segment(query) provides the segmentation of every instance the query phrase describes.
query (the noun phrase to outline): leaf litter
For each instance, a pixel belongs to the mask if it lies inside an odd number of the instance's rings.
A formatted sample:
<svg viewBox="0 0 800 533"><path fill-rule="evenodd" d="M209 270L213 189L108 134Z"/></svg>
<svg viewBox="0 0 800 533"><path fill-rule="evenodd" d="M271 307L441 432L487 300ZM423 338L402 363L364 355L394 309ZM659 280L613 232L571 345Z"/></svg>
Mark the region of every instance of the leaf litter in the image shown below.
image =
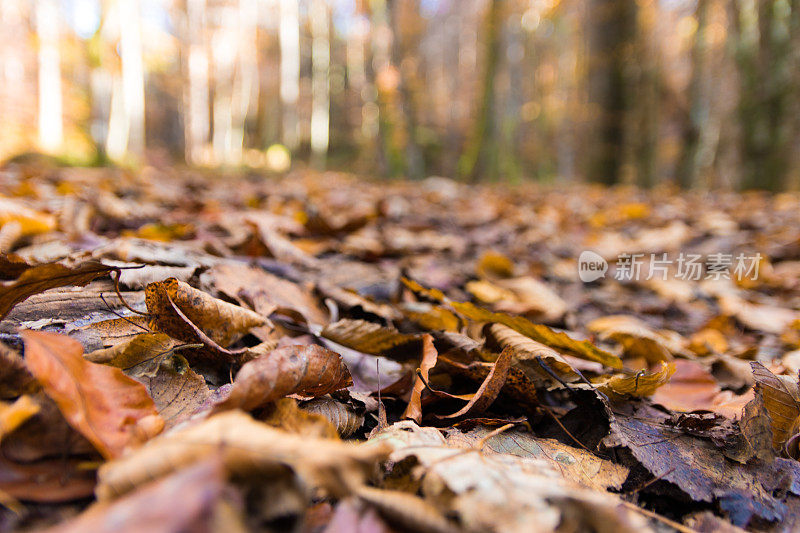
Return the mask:
<svg viewBox="0 0 800 533"><path fill-rule="evenodd" d="M800 425L798 272L800 250L783 229L800 225L800 200L791 195L708 198L577 186L570 189L467 187L446 180L376 183L341 174L300 171L279 179L169 174L158 180L135 175L124 185L99 171L81 178L55 168L44 174L11 168L4 183L0 222L11 237L0 263L0 529L75 531L344 531L669 531L715 530L792 531L800 529ZM576 275L577 257L587 248L610 260L619 252L703 252L727 245L740 252L761 242L761 276L754 280L616 280L612 276L584 285ZM724 214L735 224L725 236L701 228L702 209ZM634 199L644 216L625 216ZM23 179L47 186L20 187Z"/></svg>

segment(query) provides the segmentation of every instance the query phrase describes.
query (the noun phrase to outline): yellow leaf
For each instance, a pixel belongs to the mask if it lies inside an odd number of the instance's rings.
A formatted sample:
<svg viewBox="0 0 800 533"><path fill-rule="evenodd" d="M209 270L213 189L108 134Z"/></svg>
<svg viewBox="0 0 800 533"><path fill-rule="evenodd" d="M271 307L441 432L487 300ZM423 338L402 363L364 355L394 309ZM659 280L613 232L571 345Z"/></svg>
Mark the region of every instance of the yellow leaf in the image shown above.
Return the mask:
<svg viewBox="0 0 800 533"><path fill-rule="evenodd" d="M0 402L0 441L6 435L12 432L35 414L39 412L40 406L29 395L22 395L14 403Z"/></svg>
<svg viewBox="0 0 800 533"><path fill-rule="evenodd" d="M402 333L393 328L362 320L342 319L325 327L321 332L322 336L339 344L364 353L379 354L396 346L416 341L420 338L416 335Z"/></svg>
<svg viewBox="0 0 800 533"><path fill-rule="evenodd" d="M503 313L495 313L466 302L455 302L448 299L439 289L426 289L414 281L402 278L403 283L414 292L435 300L447 303L458 313L465 317L478 322L497 323L503 324L536 341L579 358L595 361L611 368L619 369L623 367L622 362L618 357L599 348L587 341L579 341L562 332L558 332L542 324L535 324L523 317L510 315Z"/></svg>
<svg viewBox="0 0 800 533"><path fill-rule="evenodd" d="M667 383L676 370L675 363L662 363L661 369L653 373L638 373L632 376L628 376L618 375L611 378L605 383L597 388L606 393L615 393L621 395L640 397L650 396L661 386Z"/></svg>
<svg viewBox="0 0 800 533"><path fill-rule="evenodd" d="M8 198L0 197L0 226L13 222L19 223L22 235L31 235L48 232L54 230L56 226L56 220L54 216L49 214L33 210L19 202Z"/></svg>

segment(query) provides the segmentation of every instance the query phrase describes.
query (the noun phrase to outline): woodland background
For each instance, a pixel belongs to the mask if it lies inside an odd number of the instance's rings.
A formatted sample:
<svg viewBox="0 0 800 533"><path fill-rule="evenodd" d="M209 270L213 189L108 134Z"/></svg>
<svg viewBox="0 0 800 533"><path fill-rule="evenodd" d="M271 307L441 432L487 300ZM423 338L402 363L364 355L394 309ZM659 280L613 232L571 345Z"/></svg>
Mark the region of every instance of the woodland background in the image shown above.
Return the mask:
<svg viewBox="0 0 800 533"><path fill-rule="evenodd" d="M0 11L0 159L35 150L51 154L68 163L187 163L198 166L285 170L293 159L319 167L354 170L362 174L416 178L438 174L470 180L582 180L650 186L662 183L704 188L796 188L800 182L800 0L143 0L1 0Z"/></svg>

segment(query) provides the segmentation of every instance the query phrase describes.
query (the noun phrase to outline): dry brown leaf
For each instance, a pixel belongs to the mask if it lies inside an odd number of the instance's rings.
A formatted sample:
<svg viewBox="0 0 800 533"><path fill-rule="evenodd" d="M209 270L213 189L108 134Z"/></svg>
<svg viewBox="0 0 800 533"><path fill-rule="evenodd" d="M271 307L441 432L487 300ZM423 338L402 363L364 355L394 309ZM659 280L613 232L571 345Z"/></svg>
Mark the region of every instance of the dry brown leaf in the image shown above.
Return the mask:
<svg viewBox="0 0 800 533"><path fill-rule="evenodd" d="M265 472L280 472L289 466L310 486L323 488L336 497L341 497L364 482L378 461L386 457L388 451L385 446L367 444L357 445L325 439L319 439L290 434L256 421L242 411L232 411L213 416L206 420L165 434L150 441L130 454L102 466L99 472L99 484L96 491L99 501L107 500L129 492L143 484L166 475L210 456L220 454L227 473L243 477L255 476Z"/></svg>
<svg viewBox="0 0 800 533"><path fill-rule="evenodd" d="M49 289L70 285L77 285L82 286L97 278L115 270L115 267L105 265L97 261L91 260L70 267L60 263L52 263L34 266L23 271L18 279L0 284L0 319L4 318L15 305L33 295Z"/></svg>
<svg viewBox="0 0 800 533"><path fill-rule="evenodd" d="M331 422L337 430L340 437L347 437L353 434L363 426L364 422L364 415L358 412L346 404L327 396L323 396L303 403L300 407L305 411L321 415Z"/></svg>
<svg viewBox="0 0 800 533"><path fill-rule="evenodd" d="M402 416L420 423L422 416L422 393L426 388L426 384L429 378L429 372L437 363L438 353L433 343L433 338L430 334L423 335L422 347L422 351L419 364L418 373L415 377L408 404Z"/></svg>
<svg viewBox="0 0 800 533"><path fill-rule="evenodd" d="M440 306L436 306L423 302L407 302L401 306L401 311L404 316L424 329L432 331L448 331L455 332L460 328L461 322L455 314L448 310Z"/></svg>
<svg viewBox="0 0 800 533"><path fill-rule="evenodd" d="M777 451L781 449L783 445L792 435L791 431L800 414L800 392L796 381L786 376L776 376L760 363L753 361L751 365L756 384L756 390L761 392L764 405L770 417L773 436L773 448Z"/></svg>
<svg viewBox="0 0 800 533"><path fill-rule="evenodd" d="M395 449L389 459L415 469L397 468L399 479L388 478L386 484L390 489L395 482L410 492L419 492L445 516L457 516L461 525L471 531L504 532L528 532L534 524L540 531L555 531L566 517L576 531L603 530L621 532L648 531L645 521L629 512L621 512L620 501L611 495L582 488L576 483L563 477L550 460L503 453L485 452L477 447L469 448L448 446L439 431L419 427L410 420L394 424L375 435L372 440L389 444ZM608 479L617 481L624 478L624 469L611 475L616 467L609 464ZM555 455L568 461L567 454ZM581 469L577 461L573 469ZM596 463L589 466L591 472Z"/></svg>
<svg viewBox="0 0 800 533"><path fill-rule="evenodd" d="M89 362L83 358L81 344L67 336L44 332L22 331L25 344L25 361L30 371L41 384L44 390L58 405L68 422L81 433L107 458L118 457L127 446L137 440L159 432L164 427L153 402L142 385L126 375L119 369Z"/></svg>
<svg viewBox="0 0 800 533"><path fill-rule="evenodd" d="M108 348L93 351L85 355L86 359L95 363L111 365L135 376L154 376L163 362L174 353L176 342L167 335L160 333L144 333Z"/></svg>
<svg viewBox="0 0 800 533"><path fill-rule="evenodd" d="M455 428L445 431L447 445L462 448L474 448L479 443L483 445L483 450L501 454L509 454L520 457L543 460L547 462L566 479L595 490L620 489L628 476L629 470L625 467L600 458L582 449L566 445L554 439L540 438L524 430L512 429L494 435L490 434L492 429L481 425L465 433Z"/></svg>
<svg viewBox="0 0 800 533"><path fill-rule="evenodd" d="M539 361L540 357L544 363L564 381L571 382L579 380L579 375L565 359L555 350L531 339L511 328L500 324L492 324L485 329L488 340L504 349L511 349L513 361L512 365L523 372L530 379L535 382L552 381L552 376L544 370Z"/></svg>
<svg viewBox="0 0 800 533"><path fill-rule="evenodd" d="M572 338L564 332L556 331L542 324L534 324L523 317L493 312L478 307L470 303L449 301L441 291L426 289L414 281L403 278L403 281L410 290L441 302L446 302L458 313L474 321L492 323L499 323L509 327L526 336L538 342L578 357L601 363L611 368L622 369L622 362L618 357L598 348L588 341L579 341Z"/></svg>
<svg viewBox="0 0 800 533"><path fill-rule="evenodd" d="M265 405L290 394L296 394L308 396L320 396L351 385L352 379L340 355L328 349L315 345L303 345L280 348L246 363L237 374L228 398L217 405L216 410L239 408L246 410L251 410Z"/></svg>
<svg viewBox="0 0 800 533"><path fill-rule="evenodd" d="M465 288L474 296L484 303L490 304L498 311L516 314L533 314L547 322L555 321L562 317L567 310L567 303L544 283L530 276L507 279L494 282L483 280L468 282Z"/></svg>
<svg viewBox="0 0 800 533"><path fill-rule="evenodd" d="M173 361L181 361L182 364L166 364L159 367L153 376L143 375L139 378L145 385L160 415L163 419L168 429L189 418L204 405L212 394L204 378L189 367L182 358L177 358Z"/></svg>
<svg viewBox="0 0 800 533"><path fill-rule="evenodd" d="M343 319L328 325L322 331L320 335L339 344L364 353L375 354L380 354L394 347L418 341L419 335L405 334L400 332L393 328L362 320Z"/></svg>
<svg viewBox="0 0 800 533"><path fill-rule="evenodd" d="M478 275L485 278L500 278L511 277L514 272L514 263L505 255L495 251L487 251L482 254L477 263L475 270Z"/></svg>
<svg viewBox="0 0 800 533"><path fill-rule="evenodd" d="M146 289L146 305L155 329L189 342L196 340L195 333L187 329L187 324L172 308L170 301L198 328L216 343L225 347L252 328L266 324L266 319L255 312L215 298L174 278L169 278L161 282L149 284Z"/></svg>
<svg viewBox="0 0 800 533"><path fill-rule="evenodd" d="M327 313L318 304L310 293L291 281L282 279L259 268L238 264L231 265L219 265L201 275L201 285L208 290L213 288L226 296L249 306L263 316L268 316L276 308L296 309L309 323L324 324L328 322Z"/></svg>
<svg viewBox="0 0 800 533"><path fill-rule="evenodd" d="M509 372L514 360L513 349L507 346L501 353L492 365L491 369L482 383L474 395L470 398L465 406L456 412L449 415L435 415L438 420L445 420L466 417L472 417L485 411L496 399L506 382Z"/></svg>
<svg viewBox="0 0 800 533"><path fill-rule="evenodd" d="M636 397L643 397L652 395L658 388L667 383L675 372L676 368L674 363L662 363L660 370L652 373L648 373L640 372L633 376L619 375L614 376L597 388L607 394L613 393L620 395L624 395Z"/></svg>

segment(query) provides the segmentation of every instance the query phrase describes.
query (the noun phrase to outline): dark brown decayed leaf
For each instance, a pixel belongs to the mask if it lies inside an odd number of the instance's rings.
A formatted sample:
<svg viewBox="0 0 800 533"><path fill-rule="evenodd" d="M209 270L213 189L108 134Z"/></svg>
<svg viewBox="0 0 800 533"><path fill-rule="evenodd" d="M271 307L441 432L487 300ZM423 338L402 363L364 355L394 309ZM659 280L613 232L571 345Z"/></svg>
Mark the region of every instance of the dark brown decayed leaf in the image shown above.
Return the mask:
<svg viewBox="0 0 800 533"><path fill-rule="evenodd" d="M81 344L67 336L44 332L24 331L22 335L25 343L25 361L31 372L41 384L44 390L57 404L69 423L82 434L107 458L118 457L125 447L135 440L153 432L157 433L163 426L154 404L143 385L128 377L119 369L89 362L83 358Z"/></svg>
<svg viewBox="0 0 800 533"><path fill-rule="evenodd" d="M791 435L790 430L800 414L800 396L797 383L790 378L783 376L776 376L760 363L753 361L751 365L756 382L756 389L761 391L764 405L770 417L773 436L772 437L773 448L778 451Z"/></svg>
<svg viewBox="0 0 800 533"><path fill-rule="evenodd" d="M265 405L289 394L298 394L308 396L320 396L351 385L352 379L340 355L328 349L315 345L303 345L280 348L246 363L237 374L229 397L217 405L218 410L238 408L249 410Z"/></svg>
<svg viewBox="0 0 800 533"><path fill-rule="evenodd" d="M436 365L438 353L434 345L432 336L426 334L423 337L422 352L418 371L419 375L415 376L414 382L409 402L403 414L403 418L408 418L420 423L422 418L422 411L421 396L426 387L430 369Z"/></svg>
<svg viewBox="0 0 800 533"><path fill-rule="evenodd" d="M71 267L58 263L52 263L35 266L25 270L17 279L0 285L0 319L6 316L13 306L31 296L49 289L70 285L84 285L101 276L113 271L115 267L104 265L98 261L90 260Z"/></svg>
<svg viewBox="0 0 800 533"><path fill-rule="evenodd" d="M13 350L0 341L0 399L6 399L15 398L21 394L33 392L39 388L38 384L27 368L22 358Z"/></svg>

